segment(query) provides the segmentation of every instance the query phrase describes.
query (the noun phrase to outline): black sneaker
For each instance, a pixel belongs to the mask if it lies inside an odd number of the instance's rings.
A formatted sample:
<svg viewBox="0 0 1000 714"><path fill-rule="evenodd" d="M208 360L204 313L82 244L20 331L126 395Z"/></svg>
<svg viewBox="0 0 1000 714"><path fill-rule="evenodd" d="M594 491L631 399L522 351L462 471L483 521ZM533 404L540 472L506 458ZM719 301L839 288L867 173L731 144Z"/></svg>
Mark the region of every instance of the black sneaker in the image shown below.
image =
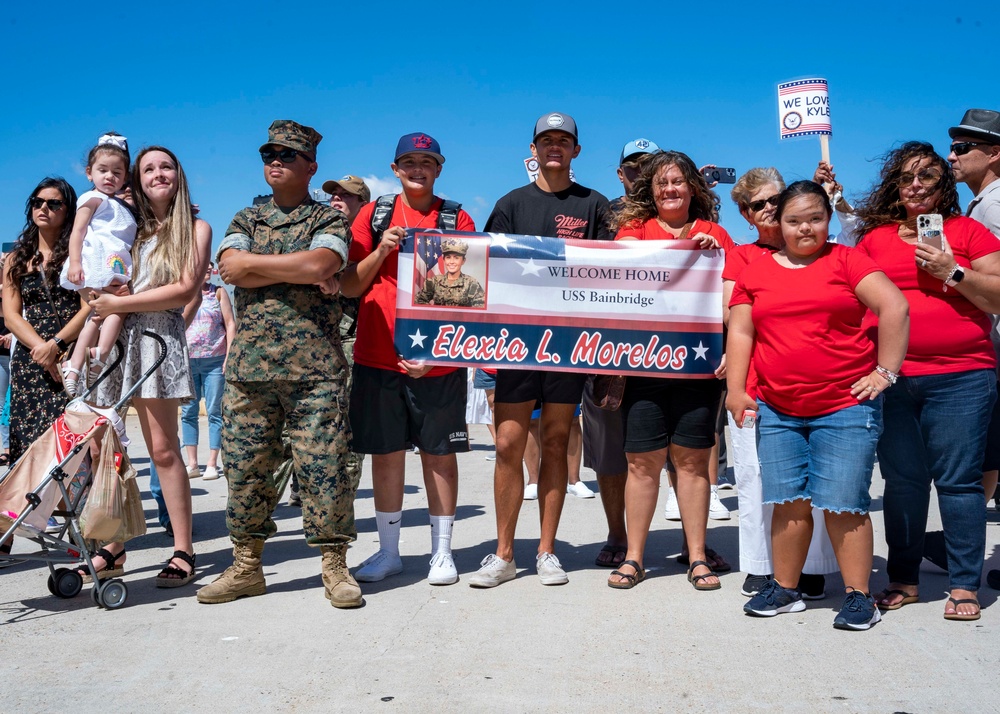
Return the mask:
<svg viewBox="0 0 1000 714"><path fill-rule="evenodd" d="M744 612L750 616L771 617L781 613L800 612L806 608L805 604L797 590L784 588L772 579L764 583L757 594L752 597L744 606Z"/></svg>
<svg viewBox="0 0 1000 714"><path fill-rule="evenodd" d="M813 574L801 573L798 588L804 600L820 600L826 598L825 587L825 576L821 574Z"/></svg>
<svg viewBox="0 0 1000 714"><path fill-rule="evenodd" d="M765 583L772 579L772 575L751 575L746 576L741 590L741 594L748 597L752 597L758 593Z"/></svg>
<svg viewBox="0 0 1000 714"><path fill-rule="evenodd" d="M857 590L852 590L845 598L843 605L833 624L834 628L848 630L866 630L881 620L880 612L873 598L869 595Z"/></svg>

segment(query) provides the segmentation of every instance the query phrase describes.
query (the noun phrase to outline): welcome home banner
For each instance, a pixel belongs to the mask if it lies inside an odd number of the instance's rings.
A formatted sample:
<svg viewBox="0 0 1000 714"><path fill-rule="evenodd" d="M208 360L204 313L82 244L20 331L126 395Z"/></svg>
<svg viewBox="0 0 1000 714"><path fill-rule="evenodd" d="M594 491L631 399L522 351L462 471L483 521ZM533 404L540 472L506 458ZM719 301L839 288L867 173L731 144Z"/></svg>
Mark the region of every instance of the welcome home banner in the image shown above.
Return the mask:
<svg viewBox="0 0 1000 714"><path fill-rule="evenodd" d="M580 241L531 236L410 229L399 250L395 347L401 358L433 364L618 374L642 374L688 378L710 378L722 359L721 273L725 262L722 250L698 250L695 241ZM452 270L450 283L444 276Z"/></svg>

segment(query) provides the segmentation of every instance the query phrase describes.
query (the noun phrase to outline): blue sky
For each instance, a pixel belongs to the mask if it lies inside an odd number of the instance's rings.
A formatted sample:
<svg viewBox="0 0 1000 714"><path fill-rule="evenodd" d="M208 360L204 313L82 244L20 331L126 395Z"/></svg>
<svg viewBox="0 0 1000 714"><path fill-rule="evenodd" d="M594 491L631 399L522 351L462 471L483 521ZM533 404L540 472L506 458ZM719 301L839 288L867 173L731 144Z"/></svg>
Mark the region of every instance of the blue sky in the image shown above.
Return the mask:
<svg viewBox="0 0 1000 714"><path fill-rule="evenodd" d="M682 7L676 3L408 3L295 5L251 0L243 3L130 3L106 12L92 5L7 3L2 12L7 99L0 124L6 150L0 158L0 201L9 208L0 218L3 241L13 240L22 228L24 199L44 175L63 175L80 191L89 188L81 169L85 153L100 134L109 129L127 135L133 150L156 142L178 154L218 244L233 214L267 189L257 151L273 118L292 118L322 132L317 183L349 173L391 181L391 155L400 134L423 130L439 140L447 160L437 191L463 203L481 228L496 198L527 181L523 166L535 118L548 111L568 112L579 122L582 153L574 165L578 180L613 198L622 192L614 173L622 144L640 135L689 154L695 161L735 167L739 173L758 165L776 165L788 180L810 177L820 154L815 138L778 142L775 83L815 75L829 79L833 128L832 159L849 197L863 191L876 176L878 156L901 140L924 139L946 152L948 131L969 107L1000 109L1000 86L992 56L1000 15L994 3L960 8L939 2L810 4L806 6L717 2ZM748 235L724 188L722 223L738 241Z"/></svg>

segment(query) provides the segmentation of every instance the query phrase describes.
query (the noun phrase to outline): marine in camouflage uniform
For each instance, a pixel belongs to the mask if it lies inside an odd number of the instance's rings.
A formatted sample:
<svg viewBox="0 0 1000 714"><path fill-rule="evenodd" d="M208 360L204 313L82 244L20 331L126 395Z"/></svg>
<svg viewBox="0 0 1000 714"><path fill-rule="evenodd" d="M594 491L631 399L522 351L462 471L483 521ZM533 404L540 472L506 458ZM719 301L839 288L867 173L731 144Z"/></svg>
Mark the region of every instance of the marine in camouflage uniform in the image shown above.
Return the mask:
<svg viewBox="0 0 1000 714"><path fill-rule="evenodd" d="M415 299L416 304L432 304L436 306L461 307L485 307L485 292L477 279L460 272L465 262L468 249L467 242L457 239L447 238L442 241L442 249L446 270L452 267L453 271L427 279ZM455 257L461 258L460 263Z"/></svg>
<svg viewBox="0 0 1000 714"><path fill-rule="evenodd" d="M227 359L226 386L223 401L223 454L228 482L227 526L234 545L234 565L217 582L229 577L230 582L205 587L197 594L201 602L225 602L238 596L264 594L260 557L264 541L278 530L271 516L279 496L272 476L283 460L282 429L286 426L295 470L299 474L303 504L303 531L310 546L344 546L324 549L324 582L327 586L327 552L336 550L342 560L348 543L355 539L354 501L356 486L345 468L351 434L348 421L347 363L340 344L341 307L336 295L324 294L316 285L276 282L259 287L236 287L234 293L238 329ZM304 199L292 209L279 207L274 200L238 212L229 227L218 253L220 261L229 249L260 255L301 254L302 265L310 265L312 251L330 250L345 264L350 238L344 214L309 198L306 179ZM284 120L273 122L263 151L273 146L295 149L303 154L280 164L283 168L305 159L315 171L315 149L321 138L315 130ZM240 564L253 561L242 573L251 584L240 581ZM253 552L239 548L249 544Z"/></svg>

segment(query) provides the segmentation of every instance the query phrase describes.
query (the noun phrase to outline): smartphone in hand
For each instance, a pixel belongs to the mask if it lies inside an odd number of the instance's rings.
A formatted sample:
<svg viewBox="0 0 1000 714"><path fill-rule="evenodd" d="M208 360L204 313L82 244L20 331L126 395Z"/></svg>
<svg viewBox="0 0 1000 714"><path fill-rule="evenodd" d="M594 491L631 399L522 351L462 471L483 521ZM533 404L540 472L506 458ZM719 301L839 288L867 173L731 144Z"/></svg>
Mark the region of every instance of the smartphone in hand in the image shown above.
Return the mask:
<svg viewBox="0 0 1000 714"><path fill-rule="evenodd" d="M943 217L939 214L922 214L917 217L917 226L918 242L933 246L939 250L943 250Z"/></svg>
<svg viewBox="0 0 1000 714"><path fill-rule="evenodd" d="M734 184L736 181L736 172L735 168L718 167L714 168L706 168L701 172L708 183Z"/></svg>

